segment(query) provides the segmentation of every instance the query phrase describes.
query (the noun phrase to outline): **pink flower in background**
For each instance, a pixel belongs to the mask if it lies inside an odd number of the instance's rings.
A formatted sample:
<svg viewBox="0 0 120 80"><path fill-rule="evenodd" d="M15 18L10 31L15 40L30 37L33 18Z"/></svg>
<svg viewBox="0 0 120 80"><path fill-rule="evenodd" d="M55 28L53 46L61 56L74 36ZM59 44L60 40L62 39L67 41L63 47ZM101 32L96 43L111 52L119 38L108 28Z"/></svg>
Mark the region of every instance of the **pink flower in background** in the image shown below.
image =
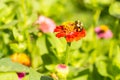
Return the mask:
<svg viewBox="0 0 120 80"><path fill-rule="evenodd" d="M112 38L113 34L109 28L107 27L109 26L103 25L100 26L95 28L95 32L97 33L98 38L106 38L104 39Z"/></svg>
<svg viewBox="0 0 120 80"><path fill-rule="evenodd" d="M43 32L45 33L49 32L53 32L56 26L53 20L50 19L44 16L39 16L38 20L35 22L40 25L39 29Z"/></svg>
<svg viewBox="0 0 120 80"><path fill-rule="evenodd" d="M58 64L56 67L56 71L60 74L65 76L66 75L67 75L69 71L68 66L67 66L64 64Z"/></svg>
<svg viewBox="0 0 120 80"><path fill-rule="evenodd" d="M20 73L17 73L18 77L18 80L22 80L22 79L25 75L27 73L22 72L18 72Z"/></svg>

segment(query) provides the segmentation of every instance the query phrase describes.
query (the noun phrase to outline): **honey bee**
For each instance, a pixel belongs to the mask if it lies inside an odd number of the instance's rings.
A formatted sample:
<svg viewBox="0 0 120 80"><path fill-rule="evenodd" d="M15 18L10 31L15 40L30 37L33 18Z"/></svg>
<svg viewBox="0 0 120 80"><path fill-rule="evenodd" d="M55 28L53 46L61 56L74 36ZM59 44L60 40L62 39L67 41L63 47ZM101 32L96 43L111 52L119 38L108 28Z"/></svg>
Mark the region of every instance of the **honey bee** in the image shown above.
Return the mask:
<svg viewBox="0 0 120 80"><path fill-rule="evenodd" d="M75 22L75 29L78 31L82 31L83 27L83 24L78 20L76 21Z"/></svg>

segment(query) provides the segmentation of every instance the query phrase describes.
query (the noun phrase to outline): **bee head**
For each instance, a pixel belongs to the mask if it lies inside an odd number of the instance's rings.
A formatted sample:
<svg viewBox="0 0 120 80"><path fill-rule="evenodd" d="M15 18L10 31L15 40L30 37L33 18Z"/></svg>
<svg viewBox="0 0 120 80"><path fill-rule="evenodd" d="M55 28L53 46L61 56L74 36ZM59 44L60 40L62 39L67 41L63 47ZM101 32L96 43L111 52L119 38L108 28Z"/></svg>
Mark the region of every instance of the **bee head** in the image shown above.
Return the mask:
<svg viewBox="0 0 120 80"><path fill-rule="evenodd" d="M78 20L75 21L75 26L78 31L81 31L83 28L83 24Z"/></svg>

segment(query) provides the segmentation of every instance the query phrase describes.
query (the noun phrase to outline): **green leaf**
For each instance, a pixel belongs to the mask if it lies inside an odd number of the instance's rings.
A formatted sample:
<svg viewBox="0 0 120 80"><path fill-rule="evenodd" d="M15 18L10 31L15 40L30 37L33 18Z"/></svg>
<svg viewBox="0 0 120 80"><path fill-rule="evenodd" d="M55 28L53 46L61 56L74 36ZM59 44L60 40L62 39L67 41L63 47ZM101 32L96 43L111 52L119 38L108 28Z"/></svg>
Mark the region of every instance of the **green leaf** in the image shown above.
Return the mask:
<svg viewBox="0 0 120 80"><path fill-rule="evenodd" d="M31 53L32 62L32 66L33 68L37 68L39 66L43 63L41 57L39 48L36 46L34 46L33 51Z"/></svg>
<svg viewBox="0 0 120 80"><path fill-rule="evenodd" d="M40 80L53 80L51 77L45 76L41 76Z"/></svg>
<svg viewBox="0 0 120 80"><path fill-rule="evenodd" d="M4 10L1 11L0 17L4 22L5 19L4 18L12 13L12 11L14 7L12 6L6 7L5 5Z"/></svg>
<svg viewBox="0 0 120 80"><path fill-rule="evenodd" d="M4 43L7 44L8 44L10 40L9 39L10 35L5 33L1 36L3 36Z"/></svg>
<svg viewBox="0 0 120 80"><path fill-rule="evenodd" d="M81 76L80 76L76 78L72 79L73 80L88 80L88 75L83 75Z"/></svg>
<svg viewBox="0 0 120 80"><path fill-rule="evenodd" d="M108 76L107 69L107 65L104 61L100 61L96 63L97 68L99 73L103 76Z"/></svg>
<svg viewBox="0 0 120 80"><path fill-rule="evenodd" d="M104 61L107 59L107 58L103 56L99 56L101 57L98 57L95 64L98 72L100 75L111 78L111 76L108 72L108 66L107 62Z"/></svg>
<svg viewBox="0 0 120 80"><path fill-rule="evenodd" d="M79 41L75 41L71 43L71 47L69 47L73 50L76 50L80 48L82 44L82 41L80 39Z"/></svg>
<svg viewBox="0 0 120 80"><path fill-rule="evenodd" d="M13 21L0 27L0 30L5 29L9 29L15 25L16 23L17 25L17 21L15 20L13 20Z"/></svg>
<svg viewBox="0 0 120 80"><path fill-rule="evenodd" d="M111 5L109 8L109 13L114 16L118 18L120 18L120 2L116 2L112 4Z"/></svg>
<svg viewBox="0 0 120 80"><path fill-rule="evenodd" d="M13 27L12 29L13 35L15 40L20 42L21 41L25 40L24 39L23 35L22 35L19 33L17 28Z"/></svg>
<svg viewBox="0 0 120 80"><path fill-rule="evenodd" d="M37 43L38 48L40 49L41 55L45 53L48 53L48 50L46 44L47 46L46 42L46 38L45 35L43 35L39 37L36 43Z"/></svg>
<svg viewBox="0 0 120 80"><path fill-rule="evenodd" d="M120 48L117 44L116 50L116 54L114 58L113 59L113 64L116 65L120 70ZM115 49L114 48L116 47L113 47L114 51Z"/></svg>
<svg viewBox="0 0 120 80"><path fill-rule="evenodd" d="M68 77L70 80L87 80L86 79L89 72L89 68L81 67L76 68L74 67L70 67L70 71ZM73 78L75 79L70 79ZM83 79L83 78L84 78L85 79Z"/></svg>
<svg viewBox="0 0 120 80"><path fill-rule="evenodd" d="M18 77L16 73L14 72L0 72L0 79L3 80L18 80Z"/></svg>
<svg viewBox="0 0 120 80"><path fill-rule="evenodd" d="M0 2L0 6L1 4L0 9L1 10L7 6L2 2Z"/></svg>
<svg viewBox="0 0 120 80"><path fill-rule="evenodd" d="M0 57L1 59L4 55L0 50Z"/></svg>
<svg viewBox="0 0 120 80"><path fill-rule="evenodd" d="M27 47L26 43L24 42L20 42L22 43L12 43L10 44L10 48L15 52L23 52Z"/></svg>
<svg viewBox="0 0 120 80"><path fill-rule="evenodd" d="M120 74L120 70L116 65L109 63L109 66L106 68L108 68L108 72L111 76L112 77L110 78L114 78ZM114 80L115 79L113 79L113 80ZM116 78L116 80L117 80L117 79ZM119 80L119 79L118 78L118 80Z"/></svg>
<svg viewBox="0 0 120 80"><path fill-rule="evenodd" d="M109 5L115 1L116 0L97 0L98 4L101 5Z"/></svg>
<svg viewBox="0 0 120 80"><path fill-rule="evenodd" d="M47 65L44 67L50 71L54 71L56 65L54 64L50 65L52 64L48 65Z"/></svg>
<svg viewBox="0 0 120 80"><path fill-rule="evenodd" d="M10 61L12 60L8 58L3 58L1 59L0 60L0 72L9 72L7 71L11 72L15 71L16 72L29 72L29 68L21 64Z"/></svg>
<svg viewBox="0 0 120 80"><path fill-rule="evenodd" d="M93 9L97 9L102 8L105 6L107 6L111 4L114 0L83 0L86 7Z"/></svg>
<svg viewBox="0 0 120 80"><path fill-rule="evenodd" d="M53 34L47 34L47 38L51 44L53 48L55 48L58 53L61 53L65 51L66 50L66 46L67 44L65 39L63 38L58 38Z"/></svg>
<svg viewBox="0 0 120 80"><path fill-rule="evenodd" d="M21 80L54 80L52 78L48 76L44 76L33 69L31 68L29 73L30 74L26 76Z"/></svg>
<svg viewBox="0 0 120 80"><path fill-rule="evenodd" d="M28 75L26 76L21 80L29 80L29 75Z"/></svg>
<svg viewBox="0 0 120 80"><path fill-rule="evenodd" d="M31 68L29 74L29 80L40 80L40 77L43 75L37 72Z"/></svg>

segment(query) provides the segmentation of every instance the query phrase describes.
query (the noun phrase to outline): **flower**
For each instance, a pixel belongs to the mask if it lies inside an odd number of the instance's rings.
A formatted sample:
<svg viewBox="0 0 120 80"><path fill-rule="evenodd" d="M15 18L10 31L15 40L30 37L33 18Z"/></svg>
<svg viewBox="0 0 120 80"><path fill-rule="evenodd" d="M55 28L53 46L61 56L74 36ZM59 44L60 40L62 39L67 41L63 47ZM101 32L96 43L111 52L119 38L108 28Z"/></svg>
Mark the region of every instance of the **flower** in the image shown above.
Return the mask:
<svg viewBox="0 0 120 80"><path fill-rule="evenodd" d="M112 38L113 35L111 31L108 27L109 26L103 25L100 26L95 28L95 32L97 33L98 38L106 38L104 39Z"/></svg>
<svg viewBox="0 0 120 80"><path fill-rule="evenodd" d="M80 22L79 27L75 25L77 25L77 24L73 22L67 22L63 23L63 24L56 27L54 31L54 32L58 33L56 35L56 37L60 38L61 37L65 37L67 41L67 42L71 42L75 40L76 41L77 41L82 38L85 37L85 29L83 28L81 23Z"/></svg>
<svg viewBox="0 0 120 80"><path fill-rule="evenodd" d="M24 53L15 53L11 55L10 58L11 58L13 62L17 62L24 65L29 66L30 66L30 58ZM17 72L18 78L18 80L22 80L22 78L27 74L24 72Z"/></svg>
<svg viewBox="0 0 120 80"><path fill-rule="evenodd" d="M22 72L18 72L17 74L18 76L18 80L22 80L22 79L25 75L27 73Z"/></svg>
<svg viewBox="0 0 120 80"><path fill-rule="evenodd" d="M50 19L44 16L39 16L38 21L37 19L36 24L39 24L40 25L39 29L43 32L45 33L49 32L53 32L56 26L53 20Z"/></svg>
<svg viewBox="0 0 120 80"><path fill-rule="evenodd" d="M17 62L27 66L30 66L30 58L24 53L15 53L10 56L13 62Z"/></svg>
<svg viewBox="0 0 120 80"><path fill-rule="evenodd" d="M67 66L64 64L59 64L56 66L56 70L58 74L62 76L66 76L68 74L69 70L68 66Z"/></svg>
<svg viewBox="0 0 120 80"><path fill-rule="evenodd" d="M51 73L51 77L56 80L59 80L57 75L55 73Z"/></svg>

